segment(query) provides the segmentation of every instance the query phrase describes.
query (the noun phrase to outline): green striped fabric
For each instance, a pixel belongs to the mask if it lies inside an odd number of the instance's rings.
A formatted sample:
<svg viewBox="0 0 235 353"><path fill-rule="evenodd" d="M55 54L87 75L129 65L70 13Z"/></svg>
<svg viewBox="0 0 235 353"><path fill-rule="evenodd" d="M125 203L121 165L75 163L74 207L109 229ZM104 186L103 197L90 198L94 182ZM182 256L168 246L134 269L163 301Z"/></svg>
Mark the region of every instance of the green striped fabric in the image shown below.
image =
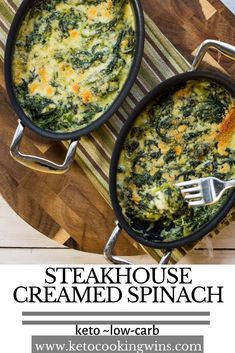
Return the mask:
<svg viewBox="0 0 235 353"><path fill-rule="evenodd" d="M110 160L116 138L123 124L132 110L143 97L149 91L163 80L177 74L189 69L189 64L161 32L152 20L145 14L146 33L145 48L144 56L138 77L133 87L125 101L117 113L104 125L100 129L81 139L76 156L76 161L82 168L108 203L110 203L108 191L108 177ZM4 55L4 48L9 27L15 12L22 0L0 0L0 58L3 59ZM171 260L173 264L181 259L188 251L192 246L189 248L182 248L173 252ZM145 249L145 250L153 256L157 261L161 258L162 254L161 250ZM215 231L213 235L219 231ZM228 222L227 219L224 223Z"/></svg>

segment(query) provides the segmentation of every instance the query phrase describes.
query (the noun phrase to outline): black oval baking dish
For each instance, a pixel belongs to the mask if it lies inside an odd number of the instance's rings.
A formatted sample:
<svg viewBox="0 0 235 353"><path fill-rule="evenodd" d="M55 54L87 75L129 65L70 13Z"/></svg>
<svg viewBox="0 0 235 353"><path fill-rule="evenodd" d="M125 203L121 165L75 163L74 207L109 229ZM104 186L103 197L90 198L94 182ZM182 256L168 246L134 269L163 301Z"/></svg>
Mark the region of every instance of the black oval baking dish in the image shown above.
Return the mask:
<svg viewBox="0 0 235 353"><path fill-rule="evenodd" d="M121 91L110 107L105 111L103 115L96 120L85 127L72 132L64 133L48 131L37 126L26 114L18 102L14 88L12 73L12 61L17 35L20 27L29 9L36 1L24 0L20 6L13 20L8 36L6 46L4 63L5 79L7 91L12 105L19 119L19 124L12 142L10 153L18 162L30 168L45 172L54 173L63 173L69 168L73 161L79 138L97 129L109 119L117 111L129 92L135 80L138 73L143 55L145 34L143 11L141 4L139 0L132 0L131 3L135 19L135 29L136 35L134 56L128 77ZM72 140L63 164L59 165L39 157L22 154L19 150L20 141L22 140L25 126L39 135L50 140L60 141L65 140Z"/></svg>
<svg viewBox="0 0 235 353"><path fill-rule="evenodd" d="M193 64L191 71L177 75L161 83L149 93L145 97L136 107L124 125L119 135L113 152L110 169L110 193L112 205L117 218L117 225L109 240L106 245L104 252L106 258L111 262L120 264L129 262L112 255L112 250L122 229L123 229L135 240L148 248L161 249L167 251L161 262L166 264L169 260L171 252L173 249L182 247L195 242L199 240L213 230L223 220L234 205L235 201L235 192L230 192L226 201L215 216L212 217L210 221L188 236L172 241L165 242L161 241L153 241L145 237L135 230L131 226L123 214L117 196L117 171L120 155L127 137L134 122L150 103L158 97L163 96L178 87L180 87L190 80L207 79L220 85L230 92L233 97L235 97L235 85L233 80L227 76L221 73L207 70L201 71L196 70L198 66L205 54L208 48L214 48L234 59L235 57L235 47L218 41L208 40L203 42L199 49ZM156 224L156 235L157 237L158 227Z"/></svg>

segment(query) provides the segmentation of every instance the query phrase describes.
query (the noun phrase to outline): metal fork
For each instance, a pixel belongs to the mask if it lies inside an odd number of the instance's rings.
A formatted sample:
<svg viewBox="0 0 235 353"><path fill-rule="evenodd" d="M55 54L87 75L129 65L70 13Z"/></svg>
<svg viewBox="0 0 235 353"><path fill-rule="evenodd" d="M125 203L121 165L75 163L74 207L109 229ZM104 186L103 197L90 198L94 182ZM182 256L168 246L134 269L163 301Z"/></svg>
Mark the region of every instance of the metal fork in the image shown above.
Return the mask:
<svg viewBox="0 0 235 353"><path fill-rule="evenodd" d="M227 181L222 181L217 178L213 177L203 178L184 182L175 184L180 188L185 200L189 203L190 206L194 207L213 204L219 201L225 190L235 187L235 180Z"/></svg>

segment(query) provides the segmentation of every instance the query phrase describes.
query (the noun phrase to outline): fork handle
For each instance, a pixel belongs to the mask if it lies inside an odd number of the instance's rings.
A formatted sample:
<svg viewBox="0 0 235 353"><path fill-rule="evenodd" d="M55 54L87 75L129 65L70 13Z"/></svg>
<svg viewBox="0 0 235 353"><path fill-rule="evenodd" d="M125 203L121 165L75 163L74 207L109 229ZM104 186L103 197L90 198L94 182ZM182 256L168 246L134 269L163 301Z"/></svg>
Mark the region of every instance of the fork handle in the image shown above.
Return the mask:
<svg viewBox="0 0 235 353"><path fill-rule="evenodd" d="M232 181L228 181L224 183L225 185L225 189L229 189L235 187L235 180L230 180Z"/></svg>

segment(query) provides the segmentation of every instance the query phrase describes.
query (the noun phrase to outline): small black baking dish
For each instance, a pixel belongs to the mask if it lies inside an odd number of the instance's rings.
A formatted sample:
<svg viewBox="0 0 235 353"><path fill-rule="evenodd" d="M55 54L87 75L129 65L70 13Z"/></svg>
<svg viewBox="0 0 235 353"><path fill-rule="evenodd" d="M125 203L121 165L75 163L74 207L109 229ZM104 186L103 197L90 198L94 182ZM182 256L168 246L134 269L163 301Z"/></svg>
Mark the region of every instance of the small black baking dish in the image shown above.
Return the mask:
<svg viewBox="0 0 235 353"><path fill-rule="evenodd" d="M17 35L20 27L29 9L37 1L24 0L16 13L9 32L6 45L4 66L5 72L5 79L7 91L12 105L19 119L18 125L10 150L12 157L20 163L30 168L49 173L64 173L72 164L79 138L94 131L107 121L118 109L124 100L133 85L139 70L143 54L145 33L144 28L144 21L143 12L140 0L132 0L130 1L135 19L135 26L136 34L134 55L131 68L124 86L117 97L103 115L93 122L82 128L75 131L63 133L45 130L37 126L25 113L18 101L15 93L12 74L12 62ZM69 147L63 164L59 165L48 160L35 156L22 154L19 150L20 143L23 136L25 126L40 136L55 141L70 140L71 143Z"/></svg>
<svg viewBox="0 0 235 353"><path fill-rule="evenodd" d="M153 241L154 236L157 240L159 231L162 226L158 221L152 230L151 228L151 236L147 237L141 234L147 234L146 228L139 232L133 228L124 216L118 200L117 191L117 171L120 155L127 137L134 123L137 118L153 100L170 92L175 88L184 85L188 80L207 79L220 85L230 92L231 96L235 97L235 84L233 80L227 76L218 72L206 70L202 71L196 70L203 58L207 50L210 48L216 49L225 55L231 58L235 59L235 47L219 41L211 40L204 41L198 50L190 71L182 74L177 75L163 82L151 91L136 107L124 125L119 135L113 152L110 170L110 194L113 208L117 218L117 224L109 240L106 245L104 252L106 258L111 262L118 264L125 264L129 262L112 255L112 251L119 235L123 229L135 240L148 248L152 248L165 250L165 254L162 259L161 263L168 263L171 253L173 249L182 247L195 242L199 240L213 230L226 216L235 203L235 192L229 193L227 199L223 204L216 215L212 216L209 222L200 227L201 228L185 237L172 241L165 242L156 240Z"/></svg>

